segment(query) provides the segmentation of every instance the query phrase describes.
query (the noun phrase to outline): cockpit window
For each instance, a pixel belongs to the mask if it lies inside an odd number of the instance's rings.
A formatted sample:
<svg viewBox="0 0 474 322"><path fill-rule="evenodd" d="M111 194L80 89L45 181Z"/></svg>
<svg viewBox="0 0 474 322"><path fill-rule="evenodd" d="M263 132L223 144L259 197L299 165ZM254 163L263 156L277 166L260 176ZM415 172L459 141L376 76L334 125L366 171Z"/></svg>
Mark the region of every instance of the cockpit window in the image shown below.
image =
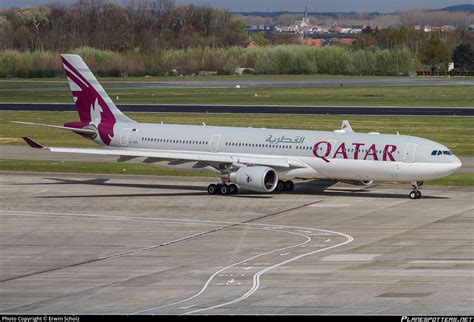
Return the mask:
<svg viewBox="0 0 474 322"><path fill-rule="evenodd" d="M451 151L447 150L443 151L439 150L433 150L431 154L432 156L449 155L453 155Z"/></svg>

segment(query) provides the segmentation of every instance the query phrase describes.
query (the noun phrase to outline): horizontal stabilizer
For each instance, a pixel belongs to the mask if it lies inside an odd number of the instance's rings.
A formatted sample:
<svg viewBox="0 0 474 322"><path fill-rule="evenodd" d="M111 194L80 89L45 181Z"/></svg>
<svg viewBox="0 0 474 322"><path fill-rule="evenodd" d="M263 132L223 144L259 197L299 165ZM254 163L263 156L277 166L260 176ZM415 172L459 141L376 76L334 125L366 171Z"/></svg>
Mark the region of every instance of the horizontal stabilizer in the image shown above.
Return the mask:
<svg viewBox="0 0 474 322"><path fill-rule="evenodd" d="M14 121L10 121L10 122L18 124L32 125L46 127L59 129L68 130L79 133L92 134L96 134L96 131L91 129L84 129L69 127L52 125L35 123L30 122Z"/></svg>
<svg viewBox="0 0 474 322"><path fill-rule="evenodd" d="M27 137L22 137L29 146L33 148L40 149L45 149L45 147L31 139Z"/></svg>

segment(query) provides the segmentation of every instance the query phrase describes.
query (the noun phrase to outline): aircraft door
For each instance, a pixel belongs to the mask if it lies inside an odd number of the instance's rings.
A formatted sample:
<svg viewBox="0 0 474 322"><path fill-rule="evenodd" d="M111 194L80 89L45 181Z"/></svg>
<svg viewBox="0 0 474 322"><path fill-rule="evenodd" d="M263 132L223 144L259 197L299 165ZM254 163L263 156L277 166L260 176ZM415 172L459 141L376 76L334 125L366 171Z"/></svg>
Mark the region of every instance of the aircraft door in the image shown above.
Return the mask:
<svg viewBox="0 0 474 322"><path fill-rule="evenodd" d="M415 144L409 143L411 144L407 144L407 145L405 148L404 158L404 162L414 162L416 147L418 146Z"/></svg>
<svg viewBox="0 0 474 322"><path fill-rule="evenodd" d="M211 152L218 152L218 147L221 136L221 134L213 134L210 141L210 147L209 145L210 151Z"/></svg>
<svg viewBox="0 0 474 322"><path fill-rule="evenodd" d="M130 134L131 133L131 129L129 128L125 128L122 132L120 140L120 145L125 147L128 146Z"/></svg>

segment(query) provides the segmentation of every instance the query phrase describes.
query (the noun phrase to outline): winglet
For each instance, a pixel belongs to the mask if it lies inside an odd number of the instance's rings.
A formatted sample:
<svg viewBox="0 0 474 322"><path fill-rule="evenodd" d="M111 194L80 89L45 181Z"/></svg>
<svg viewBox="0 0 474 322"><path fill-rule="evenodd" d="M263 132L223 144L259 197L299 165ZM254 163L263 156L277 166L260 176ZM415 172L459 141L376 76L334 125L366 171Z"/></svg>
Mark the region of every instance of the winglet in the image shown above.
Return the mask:
<svg viewBox="0 0 474 322"><path fill-rule="evenodd" d="M354 132L348 120L343 120L341 130L345 130L347 132L352 132L352 133Z"/></svg>
<svg viewBox="0 0 474 322"><path fill-rule="evenodd" d="M22 137L29 146L33 148L40 149L44 149L46 148L33 140L27 137Z"/></svg>

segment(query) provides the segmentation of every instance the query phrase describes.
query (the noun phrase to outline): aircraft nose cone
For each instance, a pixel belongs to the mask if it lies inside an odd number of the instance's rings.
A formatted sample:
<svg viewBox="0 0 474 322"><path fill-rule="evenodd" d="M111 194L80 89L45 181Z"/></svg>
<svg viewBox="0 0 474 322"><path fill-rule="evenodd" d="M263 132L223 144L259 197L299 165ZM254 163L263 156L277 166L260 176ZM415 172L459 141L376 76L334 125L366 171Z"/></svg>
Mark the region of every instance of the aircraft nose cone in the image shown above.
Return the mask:
<svg viewBox="0 0 474 322"><path fill-rule="evenodd" d="M456 170L462 167L462 163L458 157L457 156L453 156L453 159L451 163L453 164L453 168Z"/></svg>

